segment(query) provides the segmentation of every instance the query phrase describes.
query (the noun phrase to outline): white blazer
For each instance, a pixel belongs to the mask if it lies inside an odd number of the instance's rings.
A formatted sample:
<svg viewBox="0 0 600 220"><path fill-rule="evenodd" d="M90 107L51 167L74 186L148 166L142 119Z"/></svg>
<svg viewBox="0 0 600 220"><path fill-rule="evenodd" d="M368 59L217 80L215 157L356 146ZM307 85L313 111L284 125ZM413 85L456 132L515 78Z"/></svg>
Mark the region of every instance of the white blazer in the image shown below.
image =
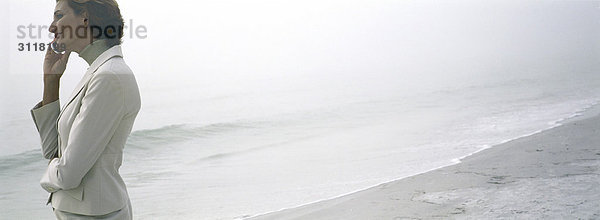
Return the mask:
<svg viewBox="0 0 600 220"><path fill-rule="evenodd" d="M124 61L120 46L116 45L101 54L90 66L78 84L65 105L61 110L58 100L40 107L41 101L30 110L35 124L41 138L41 146L44 157L50 160L56 152L59 157L51 160L41 180L42 187L51 194L52 207L59 210L84 215L102 215L124 208L129 200L125 184L118 171L122 163L123 149L136 117L141 107L141 101L138 86L134 75Z"/></svg>

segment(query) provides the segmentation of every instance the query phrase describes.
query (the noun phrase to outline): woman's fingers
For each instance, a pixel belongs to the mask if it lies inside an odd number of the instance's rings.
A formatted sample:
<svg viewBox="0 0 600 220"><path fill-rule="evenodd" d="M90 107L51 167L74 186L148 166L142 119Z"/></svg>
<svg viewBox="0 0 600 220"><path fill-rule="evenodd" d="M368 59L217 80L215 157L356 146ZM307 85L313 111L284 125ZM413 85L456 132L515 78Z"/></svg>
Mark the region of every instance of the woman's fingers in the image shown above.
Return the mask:
<svg viewBox="0 0 600 220"><path fill-rule="evenodd" d="M54 52L53 52L51 48L47 48L46 54L45 57L48 61L54 61L60 58L59 54L57 54Z"/></svg>
<svg viewBox="0 0 600 220"><path fill-rule="evenodd" d="M49 46L46 51L46 55L44 56L48 57L49 56L51 52L51 48Z"/></svg>
<svg viewBox="0 0 600 220"><path fill-rule="evenodd" d="M51 52L52 48L48 48L46 52L46 54L44 62L44 74L49 75L58 75L56 76L52 76L55 77L60 77L65 70L71 51L67 51L63 54L57 54L56 52L52 51Z"/></svg>
<svg viewBox="0 0 600 220"><path fill-rule="evenodd" d="M61 65L66 65L66 64L68 61L71 51L68 51L64 54L60 55L60 62L63 64Z"/></svg>

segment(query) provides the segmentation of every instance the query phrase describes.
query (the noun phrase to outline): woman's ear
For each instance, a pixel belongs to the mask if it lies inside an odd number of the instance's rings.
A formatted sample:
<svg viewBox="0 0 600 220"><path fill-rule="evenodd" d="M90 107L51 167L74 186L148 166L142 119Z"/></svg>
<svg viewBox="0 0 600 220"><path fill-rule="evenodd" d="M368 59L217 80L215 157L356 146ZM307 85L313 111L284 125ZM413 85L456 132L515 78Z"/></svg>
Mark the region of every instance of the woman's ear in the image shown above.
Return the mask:
<svg viewBox="0 0 600 220"><path fill-rule="evenodd" d="M85 10L84 13L83 11L81 15L83 18L83 23L85 27L88 27L89 23L88 14Z"/></svg>

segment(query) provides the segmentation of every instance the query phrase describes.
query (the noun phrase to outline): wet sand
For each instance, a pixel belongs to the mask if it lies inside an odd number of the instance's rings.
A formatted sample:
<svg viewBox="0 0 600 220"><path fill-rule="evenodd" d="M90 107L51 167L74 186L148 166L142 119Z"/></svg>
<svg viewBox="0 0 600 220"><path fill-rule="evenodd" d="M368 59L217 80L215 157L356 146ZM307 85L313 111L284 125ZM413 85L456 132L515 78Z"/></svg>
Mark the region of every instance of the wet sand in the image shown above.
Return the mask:
<svg viewBox="0 0 600 220"><path fill-rule="evenodd" d="M568 122L558 127L492 147L462 159L460 163L410 177L386 183L351 194L294 208L252 217L253 220L266 219L498 219L600 219L600 115L584 119Z"/></svg>

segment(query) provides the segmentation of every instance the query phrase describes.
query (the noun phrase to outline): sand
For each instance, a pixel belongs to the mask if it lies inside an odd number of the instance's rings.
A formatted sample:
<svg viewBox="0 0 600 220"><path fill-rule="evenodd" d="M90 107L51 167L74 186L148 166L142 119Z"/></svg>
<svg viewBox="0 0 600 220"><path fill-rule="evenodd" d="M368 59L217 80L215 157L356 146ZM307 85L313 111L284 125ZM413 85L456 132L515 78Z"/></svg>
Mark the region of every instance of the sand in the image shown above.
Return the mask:
<svg viewBox="0 0 600 220"><path fill-rule="evenodd" d="M558 127L492 147L462 159L460 163L410 177L386 183L351 194L294 208L252 217L253 220L264 219L600 219L600 115L579 120L568 122Z"/></svg>

